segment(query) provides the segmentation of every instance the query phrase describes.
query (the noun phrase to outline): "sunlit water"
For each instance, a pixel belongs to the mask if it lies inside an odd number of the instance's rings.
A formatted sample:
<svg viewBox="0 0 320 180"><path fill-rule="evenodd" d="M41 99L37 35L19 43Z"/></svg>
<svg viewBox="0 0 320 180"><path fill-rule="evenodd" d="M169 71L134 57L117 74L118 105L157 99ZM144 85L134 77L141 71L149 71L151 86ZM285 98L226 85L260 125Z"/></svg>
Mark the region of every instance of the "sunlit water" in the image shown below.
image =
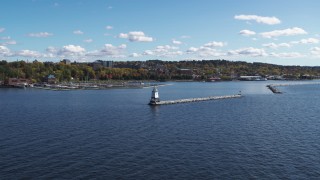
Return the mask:
<svg viewBox="0 0 320 180"><path fill-rule="evenodd" d="M264 86L269 83L290 83L288 82L267 82L172 83L159 87L160 98L166 100L236 94L241 91L244 97L237 99L230 99L151 107L147 105L153 89L126 89L63 91L53 91L30 89L0 89L0 179L90 179L94 178L103 179L253 179L308 179L320 177L320 85L300 85L278 87L284 94L273 94Z"/></svg>

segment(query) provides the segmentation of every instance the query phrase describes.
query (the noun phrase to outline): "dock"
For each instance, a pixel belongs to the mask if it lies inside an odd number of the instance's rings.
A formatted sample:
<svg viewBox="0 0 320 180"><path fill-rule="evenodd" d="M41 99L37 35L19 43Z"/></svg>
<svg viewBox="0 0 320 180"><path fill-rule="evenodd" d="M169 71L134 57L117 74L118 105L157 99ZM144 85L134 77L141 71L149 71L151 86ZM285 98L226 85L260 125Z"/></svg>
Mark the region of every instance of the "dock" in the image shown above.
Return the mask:
<svg viewBox="0 0 320 180"><path fill-rule="evenodd" d="M174 100L170 100L154 102L150 102L149 105L167 105L174 104L185 103L198 102L202 101L217 100L225 99L238 98L242 97L241 93L236 95L232 95L218 96L214 96L199 98L182 99Z"/></svg>

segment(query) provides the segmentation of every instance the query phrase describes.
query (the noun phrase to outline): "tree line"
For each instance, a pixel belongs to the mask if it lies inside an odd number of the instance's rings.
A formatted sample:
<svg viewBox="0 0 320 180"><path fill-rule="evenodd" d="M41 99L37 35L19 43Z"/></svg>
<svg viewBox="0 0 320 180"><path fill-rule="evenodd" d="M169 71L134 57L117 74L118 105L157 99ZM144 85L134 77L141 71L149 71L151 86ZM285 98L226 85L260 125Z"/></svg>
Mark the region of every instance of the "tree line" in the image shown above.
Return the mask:
<svg viewBox="0 0 320 180"><path fill-rule="evenodd" d="M50 74L54 75L60 82L67 81L103 80L189 80L193 79L200 80L205 80L211 77L218 77L224 80L229 80L240 76L257 75L263 76L273 75L290 77L292 79L300 79L307 76L310 77L315 78L320 76L320 67L298 66L286 66L263 63L251 63L239 61L215 60L172 61L151 60L145 61L124 61L114 62L114 67L110 68L101 66L94 68L91 63L73 63L69 65L63 63L43 62L35 60L33 62L17 61L9 62L3 59L0 63L0 80L4 80L8 78L23 78L30 79L34 82L42 82Z"/></svg>

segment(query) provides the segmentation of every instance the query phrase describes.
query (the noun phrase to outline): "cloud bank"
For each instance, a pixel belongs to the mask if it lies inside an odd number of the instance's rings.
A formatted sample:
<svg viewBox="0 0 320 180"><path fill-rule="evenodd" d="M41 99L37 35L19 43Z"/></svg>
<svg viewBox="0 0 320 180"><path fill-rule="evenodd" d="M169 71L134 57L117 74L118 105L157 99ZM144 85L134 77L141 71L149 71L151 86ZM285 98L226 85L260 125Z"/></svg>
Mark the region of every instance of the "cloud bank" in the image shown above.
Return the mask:
<svg viewBox="0 0 320 180"><path fill-rule="evenodd" d="M273 16L274 17L266 17L254 15L236 15L235 14L234 19L240 20L253 21L257 21L255 22L260 23L270 25L280 24L282 22L279 19Z"/></svg>
<svg viewBox="0 0 320 180"><path fill-rule="evenodd" d="M38 38L42 37L46 37L53 36L53 34L52 33L44 32L40 32L36 33L29 33L28 36L31 37L40 37Z"/></svg>
<svg viewBox="0 0 320 180"><path fill-rule="evenodd" d="M251 36L256 34L256 32L249 30L242 30L238 33L241 35L246 36Z"/></svg>
<svg viewBox="0 0 320 180"><path fill-rule="evenodd" d="M273 31L260 33L261 36L265 38L272 38L282 36L288 36L301 35L308 34L304 29L296 27L292 28L291 28L280 30L275 30Z"/></svg>
<svg viewBox="0 0 320 180"><path fill-rule="evenodd" d="M144 32L140 31L131 31L133 32L125 33L121 33L117 36L120 38L128 39L131 42L152 42L154 39L151 37L146 36Z"/></svg>

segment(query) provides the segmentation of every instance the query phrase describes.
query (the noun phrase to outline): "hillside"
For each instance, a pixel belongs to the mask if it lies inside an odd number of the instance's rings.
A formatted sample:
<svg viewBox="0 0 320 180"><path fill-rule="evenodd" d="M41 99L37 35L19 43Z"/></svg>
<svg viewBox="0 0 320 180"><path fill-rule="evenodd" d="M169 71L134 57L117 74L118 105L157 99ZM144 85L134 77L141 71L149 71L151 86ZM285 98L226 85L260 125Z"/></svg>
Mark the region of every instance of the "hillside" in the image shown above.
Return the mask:
<svg viewBox="0 0 320 180"><path fill-rule="evenodd" d="M182 61L163 61L159 60L137 61L123 61L113 62L112 67L96 66L92 65L95 63L79 63L75 62L70 64L66 64L62 62L55 63L51 62L41 62L36 60L32 62L19 61L9 62L2 60L0 63L0 80L4 81L5 79L15 77L31 79L35 82L42 82L48 75L52 74L60 81L64 81L101 80L193 80L206 80L213 77L220 78L223 80L230 80L239 78L241 76L249 76L258 75L263 77L280 76L286 79L312 79L320 77L320 67L298 66L286 66L262 63L251 63L240 61L216 60L204 60Z"/></svg>

